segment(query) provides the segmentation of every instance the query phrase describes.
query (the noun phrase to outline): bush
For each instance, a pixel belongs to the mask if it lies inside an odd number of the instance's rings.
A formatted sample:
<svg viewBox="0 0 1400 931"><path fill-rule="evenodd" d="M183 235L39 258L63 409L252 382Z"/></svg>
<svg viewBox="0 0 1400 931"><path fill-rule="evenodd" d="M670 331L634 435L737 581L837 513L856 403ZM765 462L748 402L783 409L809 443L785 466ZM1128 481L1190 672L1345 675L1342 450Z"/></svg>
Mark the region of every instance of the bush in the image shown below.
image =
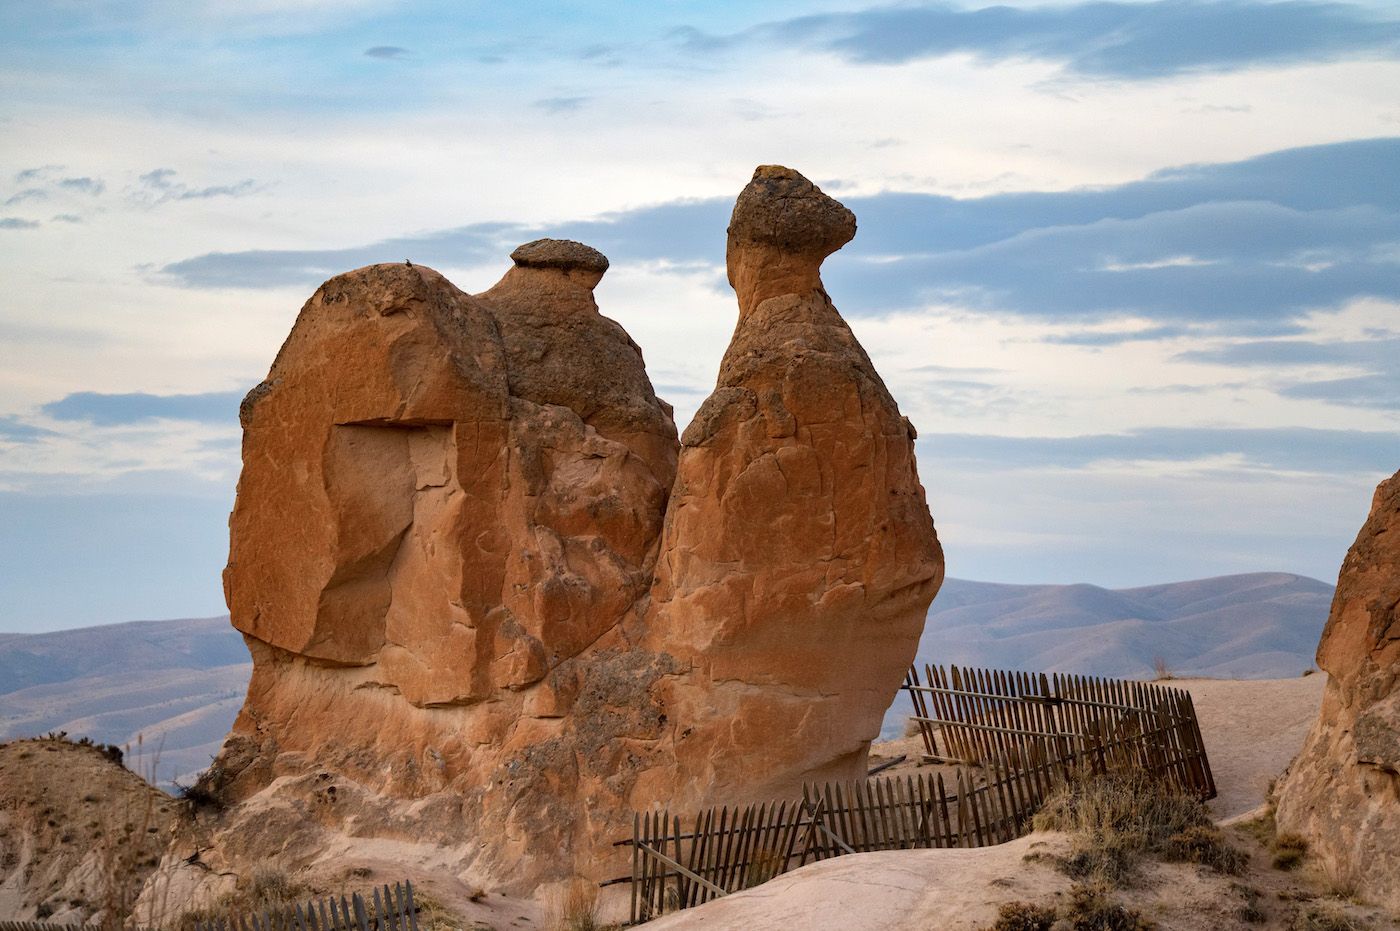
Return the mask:
<svg viewBox="0 0 1400 931"><path fill-rule="evenodd" d="M1304 838L1296 834L1287 833L1278 835L1274 840L1273 845L1274 856L1273 865L1276 869L1288 871L1293 869L1300 865L1308 850L1308 843Z"/></svg>
<svg viewBox="0 0 1400 931"><path fill-rule="evenodd" d="M1056 912L1053 908L1024 902L1005 903L999 908L997 920L991 927L991 931L1049 931L1056 920Z"/></svg>
<svg viewBox="0 0 1400 931"><path fill-rule="evenodd" d="M1144 854L1198 863L1221 872L1242 872L1248 855L1228 845L1201 800L1140 773L1105 775L1073 780L1054 793L1033 819L1036 830L1061 830L1075 836L1073 851L1058 862L1061 869L1072 877L1116 884L1131 881Z"/></svg>
<svg viewBox="0 0 1400 931"><path fill-rule="evenodd" d="M1073 931L1150 931L1156 926L1135 910L1113 903L1101 885L1077 885L1071 892L1070 900L1063 912L1063 916L1069 923Z"/></svg>
<svg viewBox="0 0 1400 931"><path fill-rule="evenodd" d="M1367 931L1370 926L1361 920L1348 916L1339 909L1320 905L1311 905L1300 911L1289 926L1289 931Z"/></svg>
<svg viewBox="0 0 1400 931"><path fill-rule="evenodd" d="M1163 851L1164 858L1171 861L1195 863L1225 874L1240 875L1246 870L1250 859L1247 853L1229 844L1220 830L1214 824L1193 826L1168 838Z"/></svg>

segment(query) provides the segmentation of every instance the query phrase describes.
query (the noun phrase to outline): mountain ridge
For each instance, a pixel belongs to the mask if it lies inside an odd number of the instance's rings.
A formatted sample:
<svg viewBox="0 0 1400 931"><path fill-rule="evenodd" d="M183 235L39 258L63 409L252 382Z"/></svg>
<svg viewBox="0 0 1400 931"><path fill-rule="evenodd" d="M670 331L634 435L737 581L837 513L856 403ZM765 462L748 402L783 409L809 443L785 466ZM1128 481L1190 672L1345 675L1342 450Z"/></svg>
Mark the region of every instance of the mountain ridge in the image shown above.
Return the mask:
<svg viewBox="0 0 1400 931"><path fill-rule="evenodd" d="M929 610L915 662L1074 672L1102 676L1151 678L1159 656L1173 674L1227 678L1287 678L1309 669L1334 588L1318 579L1269 571L1117 589L1088 584L1020 584L948 579ZM60 730L106 743L135 746L141 734L144 754L159 752L160 782L187 781L213 757L241 706L252 666L241 636L224 616L158 621L137 621L34 634L0 633L0 741ZM898 734L908 710L899 695L884 720L882 736Z"/></svg>

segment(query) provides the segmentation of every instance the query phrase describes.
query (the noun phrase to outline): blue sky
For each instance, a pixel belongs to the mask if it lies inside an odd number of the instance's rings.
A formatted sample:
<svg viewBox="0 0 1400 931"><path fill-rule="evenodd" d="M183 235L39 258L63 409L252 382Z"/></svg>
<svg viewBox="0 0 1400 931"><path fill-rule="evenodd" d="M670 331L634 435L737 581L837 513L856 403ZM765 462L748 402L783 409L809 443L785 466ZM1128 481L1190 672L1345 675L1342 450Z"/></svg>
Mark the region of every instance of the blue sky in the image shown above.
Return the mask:
<svg viewBox="0 0 1400 931"><path fill-rule="evenodd" d="M1134 585L1242 571L1286 569L1331 581L1379 480L1400 465L1400 14L1383 2L840 3L391 3L372 0L105 2L0 3L0 383L0 630L38 630L114 621L217 613L238 450L237 399L264 374L303 300L325 277L375 260L435 265L469 291L490 286L516 244L546 234L584 239L613 260L598 300L644 346L653 380L684 424L710 388L736 312L723 277L723 232L732 200L757 163L798 167L857 212L859 236L826 264L826 284L919 431L920 469L954 576L1002 581Z"/></svg>

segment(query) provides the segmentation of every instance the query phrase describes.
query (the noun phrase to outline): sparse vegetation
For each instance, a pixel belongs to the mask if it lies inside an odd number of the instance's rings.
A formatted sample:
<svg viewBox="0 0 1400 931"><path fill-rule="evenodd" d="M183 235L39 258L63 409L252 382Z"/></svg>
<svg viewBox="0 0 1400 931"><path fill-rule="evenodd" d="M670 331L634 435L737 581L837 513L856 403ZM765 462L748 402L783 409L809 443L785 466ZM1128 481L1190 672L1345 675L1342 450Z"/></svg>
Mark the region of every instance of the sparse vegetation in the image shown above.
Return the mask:
<svg viewBox="0 0 1400 931"><path fill-rule="evenodd" d="M555 931L610 931L617 926L601 924L597 912L597 886L580 878L575 878L565 889L556 901L551 927Z"/></svg>
<svg viewBox="0 0 1400 931"><path fill-rule="evenodd" d="M921 735L921 723L912 716L910 716L905 719L903 730L903 736L907 739Z"/></svg>
<svg viewBox="0 0 1400 931"><path fill-rule="evenodd" d="M1235 914L1240 921L1251 924L1263 923L1268 917L1261 905L1263 897L1259 890L1242 883L1234 883L1232 888L1243 900L1237 909Z"/></svg>
<svg viewBox="0 0 1400 931"><path fill-rule="evenodd" d="M999 909L997 918L989 931L1050 931L1058 916L1054 908L1023 902L1004 903Z"/></svg>
<svg viewBox="0 0 1400 931"><path fill-rule="evenodd" d="M1035 817L1036 830L1062 830L1075 836L1072 852L1056 862L1069 876L1117 885L1132 881L1141 857L1152 854L1164 859L1198 863L1219 872L1240 873L1248 862L1247 854L1229 845L1200 799L1167 786L1141 773L1108 775L1072 780L1051 797Z"/></svg>
<svg viewBox="0 0 1400 931"><path fill-rule="evenodd" d="M1367 931L1371 926L1360 919L1346 914L1340 908L1327 904L1310 904L1300 909L1289 926L1289 931Z"/></svg>
<svg viewBox="0 0 1400 931"><path fill-rule="evenodd" d="M1171 680L1175 678L1173 671L1165 657L1161 653L1153 656L1153 668L1155 680L1160 681L1167 680Z"/></svg>
<svg viewBox="0 0 1400 931"><path fill-rule="evenodd" d="M1286 871L1294 869L1301 864L1307 853L1308 845L1306 839L1296 834L1286 833L1275 836L1272 844L1273 856L1272 866L1277 869Z"/></svg>
<svg viewBox="0 0 1400 931"><path fill-rule="evenodd" d="M217 813L223 811L227 805L225 791L227 787L223 771L216 763L200 773L193 784L187 786L178 782L174 782L178 795L186 804L187 813L193 817L202 811Z"/></svg>
<svg viewBox="0 0 1400 931"><path fill-rule="evenodd" d="M1061 911L1061 916L1066 920L1073 931L1150 931L1156 926L1137 911L1113 902L1107 889L1102 884L1079 884L1072 889L1069 902Z"/></svg>

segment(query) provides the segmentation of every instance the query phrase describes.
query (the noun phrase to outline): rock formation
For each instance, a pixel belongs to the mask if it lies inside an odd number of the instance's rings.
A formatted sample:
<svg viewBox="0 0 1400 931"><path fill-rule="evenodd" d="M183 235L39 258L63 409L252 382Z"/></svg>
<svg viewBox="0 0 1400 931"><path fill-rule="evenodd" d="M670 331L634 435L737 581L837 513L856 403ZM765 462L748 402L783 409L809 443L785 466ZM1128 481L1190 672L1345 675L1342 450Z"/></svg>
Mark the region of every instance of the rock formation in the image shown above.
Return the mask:
<svg viewBox="0 0 1400 931"><path fill-rule="evenodd" d="M762 166L736 203L726 256L741 315L715 390L678 442L670 407L655 396L637 347L618 324L600 315L592 294L608 260L583 244L547 239L520 246L504 279L483 294L467 295L429 268L375 265L328 280L306 304L267 377L242 404L243 460L224 583L232 617L255 658L247 701L205 785L229 807L203 816L167 857L167 867L210 891L265 857L291 868L350 863L372 846L417 869L437 869L515 893L577 874L596 879L625 868L609 842L630 830L631 811L658 801L682 805L770 797L813 779L855 777L916 646L926 609L942 580L942 556L916 474L912 430L820 284L820 262L855 235L855 217L794 171Z"/></svg>
<svg viewBox="0 0 1400 931"><path fill-rule="evenodd" d="M1368 518L1343 562L1331 610L1317 652L1317 663L1329 676L1319 720L1275 791L1279 831L1302 833L1327 870L1340 882L1354 886L1360 895L1400 911L1400 472L1378 486Z"/></svg>

